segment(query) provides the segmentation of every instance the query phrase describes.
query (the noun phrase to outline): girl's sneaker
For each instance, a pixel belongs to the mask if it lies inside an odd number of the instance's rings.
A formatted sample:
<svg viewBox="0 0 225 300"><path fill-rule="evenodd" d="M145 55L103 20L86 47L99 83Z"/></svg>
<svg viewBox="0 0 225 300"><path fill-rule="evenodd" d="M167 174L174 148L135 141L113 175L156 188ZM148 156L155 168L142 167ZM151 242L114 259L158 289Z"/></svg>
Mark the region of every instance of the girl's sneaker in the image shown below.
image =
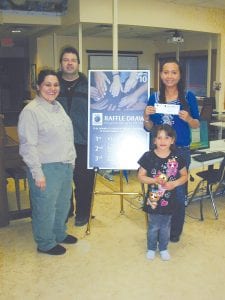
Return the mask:
<svg viewBox="0 0 225 300"><path fill-rule="evenodd" d="M148 250L146 255L147 259L152 260L155 258L155 251L151 250Z"/></svg>
<svg viewBox="0 0 225 300"><path fill-rule="evenodd" d="M171 259L169 258L171 258L169 253L168 250L163 250L165 251L160 251L160 255L162 260L167 261Z"/></svg>

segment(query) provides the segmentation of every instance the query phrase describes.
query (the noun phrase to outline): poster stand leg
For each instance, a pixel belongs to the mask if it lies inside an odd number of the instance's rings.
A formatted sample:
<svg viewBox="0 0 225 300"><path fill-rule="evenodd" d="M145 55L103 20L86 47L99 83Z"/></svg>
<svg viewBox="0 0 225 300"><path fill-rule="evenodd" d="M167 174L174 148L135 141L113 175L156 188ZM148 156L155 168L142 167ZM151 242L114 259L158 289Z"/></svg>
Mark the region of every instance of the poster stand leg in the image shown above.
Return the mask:
<svg viewBox="0 0 225 300"><path fill-rule="evenodd" d="M99 168L98 167L94 167L94 169L93 169L95 173L94 180L92 196L91 201L91 205L89 219L87 226L86 233L88 235L90 234L91 224L93 207L94 205L94 199L96 194L105 195L120 195L120 205L121 205L120 209L120 213L123 214L125 213L123 204L124 195L139 195L143 197L144 200L145 194L145 189L144 184L141 184L141 192L123 192L123 173L124 172L120 171L120 191L116 192L102 192L96 191L96 184L97 176Z"/></svg>
<svg viewBox="0 0 225 300"><path fill-rule="evenodd" d="M99 168L97 167L95 167L93 168L94 172L94 178L93 189L92 193L91 202L90 213L88 222L86 232L87 235L90 234L90 227L92 214L94 202L94 198L96 193L95 191L96 185L97 175Z"/></svg>
<svg viewBox="0 0 225 300"><path fill-rule="evenodd" d="M123 214L125 213L124 209L123 200L123 172L124 171L120 170L120 191L121 193L120 198L120 202L121 206L120 213Z"/></svg>

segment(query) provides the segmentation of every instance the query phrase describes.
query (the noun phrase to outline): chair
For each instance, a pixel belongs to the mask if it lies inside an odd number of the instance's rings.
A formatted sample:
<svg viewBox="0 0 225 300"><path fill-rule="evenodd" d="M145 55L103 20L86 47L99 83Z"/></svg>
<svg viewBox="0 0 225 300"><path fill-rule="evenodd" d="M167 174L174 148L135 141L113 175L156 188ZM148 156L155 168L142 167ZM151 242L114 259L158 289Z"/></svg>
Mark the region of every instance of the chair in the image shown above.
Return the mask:
<svg viewBox="0 0 225 300"><path fill-rule="evenodd" d="M205 120L209 123L211 121L212 117L213 109L213 105L211 104L205 104L204 106L203 104L200 114L200 118L201 120Z"/></svg>
<svg viewBox="0 0 225 300"><path fill-rule="evenodd" d="M6 178L13 178L14 180L16 196L17 206L18 210L21 210L20 193L20 191L19 180L23 179L24 181L24 187L25 191L27 186L26 184L26 181L27 177L26 172L23 166L19 166L19 167L12 168L8 168L4 171L6 171Z"/></svg>
<svg viewBox="0 0 225 300"><path fill-rule="evenodd" d="M214 196L225 179L225 157L224 157L220 165L219 169L213 169L211 168L207 170L196 173L196 175L197 175L202 178L198 184L197 185L189 201L188 200L188 204L190 204L202 185L206 182L207 184L207 192L209 193L215 216L216 219L218 219L218 214L216 206L214 199ZM200 198L200 214L202 222L204 220L203 215L203 206L202 202L203 198ZM216 185L217 183L217 186L214 192L212 190L214 185Z"/></svg>

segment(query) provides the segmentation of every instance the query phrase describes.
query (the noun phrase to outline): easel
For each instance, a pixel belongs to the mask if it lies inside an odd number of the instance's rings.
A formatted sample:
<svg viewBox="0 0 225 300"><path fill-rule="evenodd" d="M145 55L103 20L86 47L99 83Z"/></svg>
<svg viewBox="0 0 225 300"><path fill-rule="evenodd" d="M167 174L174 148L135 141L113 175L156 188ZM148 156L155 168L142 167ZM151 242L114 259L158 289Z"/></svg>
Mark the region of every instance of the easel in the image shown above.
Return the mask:
<svg viewBox="0 0 225 300"><path fill-rule="evenodd" d="M94 201L95 195L99 194L100 195L120 195L120 213L123 214L125 213L124 209L123 200L124 195L141 195L144 199L145 193L144 185L142 184L141 186L142 192L124 192L123 189L123 173L121 169L120 172L120 189L119 191L109 192L102 192L96 191L96 184L97 176L99 168L95 167L94 170L95 174L94 179L93 190L92 194L91 203L90 213L89 220L87 226L86 233L87 235L90 234L92 211L93 211Z"/></svg>

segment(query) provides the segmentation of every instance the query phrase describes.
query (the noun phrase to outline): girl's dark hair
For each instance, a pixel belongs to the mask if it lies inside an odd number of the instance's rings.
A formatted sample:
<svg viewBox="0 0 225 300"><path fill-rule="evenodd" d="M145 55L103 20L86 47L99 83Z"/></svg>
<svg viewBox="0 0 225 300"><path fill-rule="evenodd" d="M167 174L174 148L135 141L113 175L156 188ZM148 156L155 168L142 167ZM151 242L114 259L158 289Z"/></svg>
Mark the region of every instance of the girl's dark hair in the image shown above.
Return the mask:
<svg viewBox="0 0 225 300"><path fill-rule="evenodd" d="M62 63L62 60L65 53L71 53L76 55L77 56L78 64L80 64L80 60L79 53L76 48L75 48L71 46L67 46L69 47L65 47L62 51L60 55L60 63Z"/></svg>
<svg viewBox="0 0 225 300"><path fill-rule="evenodd" d="M186 100L185 93L185 88L182 77L182 68L180 63L174 58L169 58L171 59L166 59L161 62L160 67L160 74L163 70L163 66L167 63L173 63L177 64L180 74L180 79L177 86L178 90L178 99L180 100L182 107L182 109L188 111L189 113L189 108L188 104ZM165 85L161 79L160 80L160 85L159 102L162 103L166 103L165 90Z"/></svg>
<svg viewBox="0 0 225 300"><path fill-rule="evenodd" d="M174 138L174 143L175 144L171 145L170 149L172 150L176 149L175 148L176 132L175 131L170 125L166 124L160 124L162 125L157 125L153 127L152 132L152 136L153 140L155 139L160 131L165 131L165 132L169 137Z"/></svg>
<svg viewBox="0 0 225 300"><path fill-rule="evenodd" d="M52 75L57 77L59 81L59 79L58 75L54 70L50 69L43 69L39 72L37 80L37 84L38 86L42 84L45 79L46 76Z"/></svg>

